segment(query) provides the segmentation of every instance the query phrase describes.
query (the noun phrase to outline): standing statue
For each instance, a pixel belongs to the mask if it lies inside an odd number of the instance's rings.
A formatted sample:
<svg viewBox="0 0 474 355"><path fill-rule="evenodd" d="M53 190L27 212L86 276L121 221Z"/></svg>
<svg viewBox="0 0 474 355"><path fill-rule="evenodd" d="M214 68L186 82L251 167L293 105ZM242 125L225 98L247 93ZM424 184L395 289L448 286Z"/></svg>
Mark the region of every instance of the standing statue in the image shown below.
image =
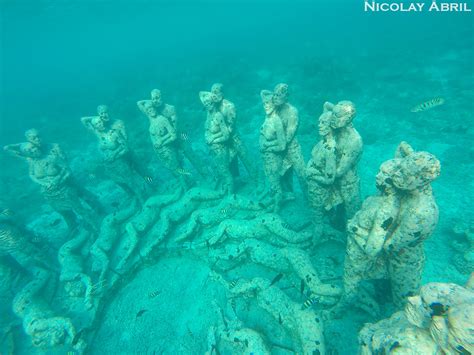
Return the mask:
<svg viewBox="0 0 474 355"><path fill-rule="evenodd" d="M231 171L234 176L239 175L238 162L239 158L246 169L249 176L255 180L257 178L256 170L251 161L246 148L238 132L236 125L236 111L234 103L225 98L223 92L223 85L220 83L216 83L211 86L212 99L217 109L224 117L225 121L230 133L229 143L230 149L230 157Z"/></svg>
<svg viewBox="0 0 474 355"><path fill-rule="evenodd" d="M111 180L112 180L131 196L136 196L142 204L145 201L148 188L146 180L150 178L141 175L137 168L137 164L133 160L128 145L128 140L123 121L117 120L110 122L107 106L101 105L97 107L98 116L82 117L81 121L85 127L95 134L99 142L99 148L102 154L106 173Z"/></svg>
<svg viewBox="0 0 474 355"><path fill-rule="evenodd" d="M294 170L298 178L299 184L304 196L308 195L307 194L305 163L302 153L301 147L296 137L296 133L299 125L298 110L288 102L288 84L281 83L276 85L273 92L273 102L276 108L276 113L281 119L285 131L286 143L286 152L284 160L283 178L284 186L287 192L293 192L292 181L292 172Z"/></svg>
<svg viewBox="0 0 474 355"><path fill-rule="evenodd" d="M219 111L214 103L214 101L212 93L203 91L199 93L201 101L207 111L207 116L205 124L205 139L208 146L216 168L220 186L220 189L229 194L232 194L234 189L234 181L230 169L230 151L229 147L230 131L223 114Z"/></svg>
<svg viewBox="0 0 474 355"><path fill-rule="evenodd" d="M183 168L178 155L177 138L176 128L167 117L158 114L154 106L150 101L146 102L139 101L137 104L147 116L150 124L149 131L153 147L160 161L173 175L179 182L182 189L186 190L188 186L185 175L188 174Z"/></svg>
<svg viewBox="0 0 474 355"><path fill-rule="evenodd" d="M284 128L282 122L275 109L272 99L272 92L263 89L261 96L266 115L265 120L260 130L260 149L263 161L265 174L270 184L270 191L274 201L274 212L278 212L283 198L282 181L281 173L282 173L284 155L286 148L286 140Z"/></svg>
<svg viewBox="0 0 474 355"><path fill-rule="evenodd" d="M93 209L100 210L100 205L97 200L89 191L82 187L73 177L65 157L60 148L57 144L43 144L37 130L31 129L25 133L28 142L4 146L4 150L17 157L23 158L27 161L29 168L29 175L31 179L41 187L41 192L45 199L53 208L56 211L62 215L68 226L71 230L76 224L76 216L80 216L91 229L97 229L98 222Z"/></svg>
<svg viewBox="0 0 474 355"><path fill-rule="evenodd" d="M360 180L357 171L357 164L360 159L362 153L363 143L360 135L353 126L352 122L356 115L355 105L349 101L341 101L336 104L326 102L324 105L324 112L331 112L331 127L334 132L334 136L336 143L336 155L337 159L336 174L336 184L342 198L345 214L345 219L349 221L359 209L361 204L360 195Z"/></svg>
<svg viewBox="0 0 474 355"><path fill-rule="evenodd" d="M319 117L319 129L320 141L312 148L311 158L308 162L306 170L306 175L308 187L308 201L313 213L314 233L315 242L322 242L324 234L328 233L330 229L333 233L337 232L331 228L328 216L328 211L338 205L341 200L340 194L335 186L336 170L337 165L336 148L336 143L334 135L330 125L332 117L330 112L326 111Z"/></svg>
<svg viewBox="0 0 474 355"><path fill-rule="evenodd" d="M147 111L147 105L151 104L156 111L156 115L165 117L173 128L176 136L176 138L173 142L178 152L178 158L182 161L182 156L186 157L191 165L192 165L201 176L205 176L206 172L203 164L199 160L188 141L187 133L180 131L175 106L163 102L162 94L159 89L153 89L151 92L151 100L141 100L137 102L138 107L144 114L148 116Z"/></svg>

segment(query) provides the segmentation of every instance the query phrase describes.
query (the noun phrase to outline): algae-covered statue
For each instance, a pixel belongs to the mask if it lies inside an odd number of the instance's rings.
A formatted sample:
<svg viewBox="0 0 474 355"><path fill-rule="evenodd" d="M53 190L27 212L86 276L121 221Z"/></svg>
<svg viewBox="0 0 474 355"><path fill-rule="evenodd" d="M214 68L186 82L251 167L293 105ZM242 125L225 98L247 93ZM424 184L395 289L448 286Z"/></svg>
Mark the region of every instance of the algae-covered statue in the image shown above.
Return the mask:
<svg viewBox="0 0 474 355"><path fill-rule="evenodd" d="M103 162L107 176L131 196L135 196L143 203L148 192L148 187L146 183L147 177L140 174L137 163L132 157L128 144L128 139L124 124L121 120L110 121L107 106L103 105L99 105L97 109L98 116L90 116L81 118L81 121L85 127L95 134L98 140L100 150L103 156Z"/></svg>
<svg viewBox="0 0 474 355"><path fill-rule="evenodd" d="M306 173L308 188L308 201L313 213L314 237L316 242L321 242L324 234L329 232L338 234L330 226L328 215L328 211L335 207L340 203L341 199L340 193L335 185L337 162L336 151L336 141L331 127L332 113L326 109L326 104L323 113L319 118L318 126L319 130L320 140L312 149L311 157L307 164Z"/></svg>
<svg viewBox="0 0 474 355"><path fill-rule="evenodd" d="M76 224L76 216L80 216L90 228L96 229L98 224L95 209L98 211L101 207L97 200L89 191L82 187L73 177L65 156L60 148L58 144L44 144L41 139L37 130L31 129L25 133L28 142L5 146L4 150L17 157L23 158L27 161L29 168L29 175L31 179L41 187L41 192L47 202L52 206L54 210L61 214L66 222L69 228L73 228Z"/></svg>
<svg viewBox="0 0 474 355"><path fill-rule="evenodd" d="M474 291L469 284L464 287L449 283L430 283L421 287L419 295L410 297L404 311L397 312L389 318L374 324L367 323L359 334L360 353L366 355L378 354L382 353L389 354L469 354L474 353Z"/></svg>
<svg viewBox="0 0 474 355"><path fill-rule="evenodd" d="M207 112L207 116L205 124L205 139L214 162L217 172L217 176L219 180L220 189L229 194L232 194L234 189L234 180L230 170L230 144L229 142L231 133L225 119L225 117L218 109L214 103L213 93L201 91L199 94L200 99Z"/></svg>
<svg viewBox="0 0 474 355"><path fill-rule="evenodd" d="M270 186L270 194L274 200L274 212L278 212L283 198L282 179L281 173L283 168L283 161L286 150L286 137L282 121L275 109L275 106L272 100L273 94L269 91L263 89L261 96L266 116L260 130L260 149L264 166L264 171Z"/></svg>
<svg viewBox="0 0 474 355"><path fill-rule="evenodd" d="M185 190L187 189L188 185L185 174L189 174L183 168L178 155L178 150L177 141L178 137L176 129L168 117L163 115L159 115L154 105L150 102L146 102L142 104L139 101L138 106L142 105L143 109L149 120L149 131L154 150L163 166L167 168L179 182L180 186Z"/></svg>
<svg viewBox="0 0 474 355"><path fill-rule="evenodd" d="M256 170L251 160L247 150L238 132L238 129L236 125L236 111L234 103L225 98L224 99L223 84L219 83L214 83L211 88L212 99L218 111L224 116L225 122L229 130L230 139L229 137L230 157L231 171L234 176L238 174L238 158L242 163L251 179L256 179L257 177Z"/></svg>
<svg viewBox="0 0 474 355"><path fill-rule="evenodd" d="M283 174L283 179L285 191L290 193L293 191L292 182L292 171L296 173L303 195L306 196L307 192L305 169L305 164L300 144L296 136L297 131L299 124L298 110L288 102L289 93L287 84L281 83L275 86L272 99L276 109L276 113L281 119L284 128L286 140L286 149L282 174Z"/></svg>
<svg viewBox="0 0 474 355"><path fill-rule="evenodd" d="M354 104L350 101L341 101L336 104L326 102L324 105L324 110L331 113L331 126L335 140L336 148L336 158L337 156L335 183L342 198L346 220L350 220L360 207L360 180L357 171L357 164L360 159L362 153L363 143L361 137L353 125L352 122L356 115L356 109Z"/></svg>

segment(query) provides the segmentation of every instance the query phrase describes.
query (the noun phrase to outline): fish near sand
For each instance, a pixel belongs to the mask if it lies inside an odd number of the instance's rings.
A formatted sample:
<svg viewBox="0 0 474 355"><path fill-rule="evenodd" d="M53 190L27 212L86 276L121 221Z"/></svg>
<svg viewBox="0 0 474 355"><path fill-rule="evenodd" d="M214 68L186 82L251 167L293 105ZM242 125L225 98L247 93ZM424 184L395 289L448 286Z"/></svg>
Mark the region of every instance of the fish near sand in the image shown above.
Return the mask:
<svg viewBox="0 0 474 355"><path fill-rule="evenodd" d="M270 284L270 286L272 286L278 282L283 276L283 274L281 273L277 275L273 278L273 279Z"/></svg>
<svg viewBox="0 0 474 355"><path fill-rule="evenodd" d="M430 100L417 105L412 108L411 112L417 113L415 112L421 112L426 111L433 108L441 105L445 103L445 99L438 97L439 98L434 98Z"/></svg>

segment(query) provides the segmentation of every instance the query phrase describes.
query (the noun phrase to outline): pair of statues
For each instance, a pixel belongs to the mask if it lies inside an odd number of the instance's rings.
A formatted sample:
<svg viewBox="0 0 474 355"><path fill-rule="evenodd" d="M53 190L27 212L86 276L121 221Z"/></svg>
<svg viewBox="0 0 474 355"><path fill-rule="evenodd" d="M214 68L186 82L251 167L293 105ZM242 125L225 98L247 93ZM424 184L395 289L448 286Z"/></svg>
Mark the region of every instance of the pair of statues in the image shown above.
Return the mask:
<svg viewBox="0 0 474 355"><path fill-rule="evenodd" d="M206 91L201 91L198 96L207 112L205 124L205 140L215 165L219 188L228 194L232 194L234 190L234 178L239 174L238 169L238 160L240 160L251 177L256 178L256 173L247 153L247 151L241 139L236 126L236 112L235 105L224 97L222 84L216 83L212 87L210 92Z"/></svg>
<svg viewBox="0 0 474 355"><path fill-rule="evenodd" d="M386 278L390 279L393 301L397 307L402 307L409 296L417 294L420 287L425 258L423 247L423 242L433 233L438 221L438 210L430 184L440 175L440 162L429 152L416 152L407 143L403 142L398 147L395 158L382 164L376 178L377 187L380 193L365 200L362 207L348 223L347 230L348 236L343 280L344 284L344 295L337 309L340 311L357 299L359 307L367 306L366 310L376 314L375 304L361 286L363 280Z"/></svg>
<svg viewBox="0 0 474 355"><path fill-rule="evenodd" d="M259 141L264 167L264 171L269 183L270 193L274 200L274 211L277 212L280 208L281 204L285 197L285 192L290 194L293 190L292 183L292 170L296 172L303 194L306 194L307 189L306 182L305 164L300 145L296 137L299 122L297 109L288 102L288 84L278 84L275 88L273 92L268 90L262 90L260 94L266 116L260 130L260 137Z"/></svg>
<svg viewBox="0 0 474 355"><path fill-rule="evenodd" d="M324 234L330 232L331 226L329 219L329 211L334 210L341 204L344 208L345 220L351 219L360 207L360 182L357 171L357 164L361 157L363 144L360 136L352 124L356 111L354 104L349 101L341 101L336 104L326 102L323 107L323 112L319 119L318 125L320 140L313 148L310 159L306 168L306 174L308 186L308 200L313 213L314 229L314 240L321 240Z"/></svg>

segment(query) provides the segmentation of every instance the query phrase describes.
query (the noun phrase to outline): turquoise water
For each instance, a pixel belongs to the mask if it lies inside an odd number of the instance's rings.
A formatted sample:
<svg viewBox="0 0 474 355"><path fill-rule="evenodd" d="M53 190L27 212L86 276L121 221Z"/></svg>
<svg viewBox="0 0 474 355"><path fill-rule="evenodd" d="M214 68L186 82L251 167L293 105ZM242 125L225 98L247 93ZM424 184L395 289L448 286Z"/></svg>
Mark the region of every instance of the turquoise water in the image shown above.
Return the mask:
<svg viewBox="0 0 474 355"><path fill-rule="evenodd" d="M325 101L351 100L358 107L354 125L364 140L364 152L359 165L363 198L376 192L374 178L380 164L393 156L397 144L404 139L416 149L432 152L441 161L442 173L432 185L440 211L440 221L434 234L425 244L427 260L423 281L465 282L468 276L453 265L453 258L459 254L451 245L453 239L466 244L462 234L452 230L471 224L474 218L472 199L474 190L473 65L474 24L472 13L364 13L361 1L176 1L0 1L0 145L22 142L25 129L37 128L45 141L60 144L79 183L97 195L108 214L127 205L126 195L102 174L95 138L81 125L80 117L95 115L97 104L108 104L111 117L125 121L131 147L143 166L151 172L158 194L171 194L176 188L172 175L156 160L149 139L147 118L136 108L136 101L149 98L150 89L160 88L165 102L176 106L181 129L205 165L210 161L204 139L204 122L207 117L197 94L219 81L225 85L225 96L237 106L239 132L261 171L258 136L264 116L259 93L281 82L290 84L290 101L300 112L300 126L297 134L306 162L317 139L317 121ZM59 301L61 284L52 280L45 295L57 314L67 315L79 330L87 323L86 339L89 353L157 354L202 353L207 349L208 328L216 322L211 302L225 303L225 291L216 283L207 281L210 264L187 250L168 242L152 260L128 273L106 297L96 314L86 316ZM52 278L57 280L57 251L70 236L62 218L44 201L37 185L29 179L27 166L22 161L0 153L0 202L14 212L15 221L32 231L42 252L53 260ZM2 327L12 331L0 333L4 348L11 333L18 354L55 353L32 348L18 318L11 312L11 302L28 278L9 256L2 256L1 263L14 274L12 285L2 285ZM357 352L357 332L364 322L379 320L355 311L325 326L326 347L343 355ZM341 275L344 249L331 243L314 252L313 263ZM238 303L237 317L250 327L261 329L259 307ZM276 272L254 265L229 271L228 278L274 277ZM299 193L297 199L279 213L289 221L297 224L308 218ZM410 113L411 107L436 97L445 98L445 104L420 113ZM254 183L244 173L236 191L251 197ZM173 225L173 233L179 235L189 216ZM89 244L82 251L87 269ZM334 265L327 262L331 256L341 259ZM149 297L156 289L161 291L157 297ZM70 349L60 348L56 353L66 353ZM279 343L277 330L272 341Z"/></svg>

